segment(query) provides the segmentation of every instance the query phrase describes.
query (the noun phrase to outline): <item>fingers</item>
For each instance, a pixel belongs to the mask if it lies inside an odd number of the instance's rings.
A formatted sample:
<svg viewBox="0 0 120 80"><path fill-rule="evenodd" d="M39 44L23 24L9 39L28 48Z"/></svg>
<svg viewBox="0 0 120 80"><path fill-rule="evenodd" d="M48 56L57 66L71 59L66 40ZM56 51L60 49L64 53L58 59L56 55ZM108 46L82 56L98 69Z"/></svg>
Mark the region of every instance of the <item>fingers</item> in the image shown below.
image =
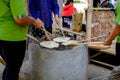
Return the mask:
<svg viewBox="0 0 120 80"><path fill-rule="evenodd" d="M42 28L40 27L44 26L44 24L38 17L35 21L35 27L38 28Z"/></svg>
<svg viewBox="0 0 120 80"><path fill-rule="evenodd" d="M112 43L112 42L107 40L107 41L104 42L104 45L110 46Z"/></svg>
<svg viewBox="0 0 120 80"><path fill-rule="evenodd" d="M60 24L60 20L58 16L59 15L55 15L55 20L58 25Z"/></svg>
<svg viewBox="0 0 120 80"><path fill-rule="evenodd" d="M60 23L60 19L59 18L55 18L56 23L59 25Z"/></svg>

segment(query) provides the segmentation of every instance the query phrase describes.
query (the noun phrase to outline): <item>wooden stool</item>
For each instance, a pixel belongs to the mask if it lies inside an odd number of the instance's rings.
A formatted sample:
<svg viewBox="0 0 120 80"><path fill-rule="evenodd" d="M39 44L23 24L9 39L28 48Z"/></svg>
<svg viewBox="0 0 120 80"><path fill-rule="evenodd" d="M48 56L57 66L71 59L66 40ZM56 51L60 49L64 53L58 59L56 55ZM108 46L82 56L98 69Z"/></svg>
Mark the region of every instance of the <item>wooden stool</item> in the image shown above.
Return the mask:
<svg viewBox="0 0 120 80"><path fill-rule="evenodd" d="M0 63L5 66L6 65L5 61L1 58L0 59ZM24 80L20 77L19 75L19 80Z"/></svg>

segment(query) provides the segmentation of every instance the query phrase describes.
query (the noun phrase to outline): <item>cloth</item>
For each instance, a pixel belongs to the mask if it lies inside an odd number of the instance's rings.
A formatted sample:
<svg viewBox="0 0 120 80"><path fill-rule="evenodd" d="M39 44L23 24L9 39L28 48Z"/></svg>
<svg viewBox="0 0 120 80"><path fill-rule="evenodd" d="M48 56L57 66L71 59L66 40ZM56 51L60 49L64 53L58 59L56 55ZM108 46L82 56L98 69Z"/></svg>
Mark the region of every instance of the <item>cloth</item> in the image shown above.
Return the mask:
<svg viewBox="0 0 120 80"><path fill-rule="evenodd" d="M72 27L72 16L67 17L63 16L62 17L62 23L63 27L71 29Z"/></svg>
<svg viewBox="0 0 120 80"><path fill-rule="evenodd" d="M120 65L120 43L116 43L116 51L115 49L116 53L116 62L115 62L117 66Z"/></svg>
<svg viewBox="0 0 120 80"><path fill-rule="evenodd" d="M70 4L68 5L63 6L62 12L62 16L69 16L67 17L72 16L73 11L74 12L78 12L77 11L75 7L72 7L74 6Z"/></svg>
<svg viewBox="0 0 120 80"><path fill-rule="evenodd" d="M108 5L104 6L100 5L101 8L114 8L113 4L109 2L108 1Z"/></svg>
<svg viewBox="0 0 120 80"><path fill-rule="evenodd" d="M16 42L2 41L0 39L0 54L6 63L8 65L6 65L3 73L2 80L18 80L18 77L20 69L21 66L25 55L26 41L14 41Z"/></svg>
<svg viewBox="0 0 120 80"><path fill-rule="evenodd" d="M120 34L118 34L116 44L116 59L117 65L120 65ZM116 7L115 11L116 17L116 25L120 25L120 0L119 0Z"/></svg>
<svg viewBox="0 0 120 80"><path fill-rule="evenodd" d="M16 0L0 0L0 56L4 59L5 63L6 63L5 68L3 72L2 80L18 80L18 76L20 69L21 66L24 58L26 45L26 35L28 28L25 26L21 26L17 24L14 20L14 16L16 18L24 18L27 14L26 9L26 5L25 0L20 0L22 1Z"/></svg>
<svg viewBox="0 0 120 80"><path fill-rule="evenodd" d="M52 12L55 14L59 14L59 6L57 2L57 0L29 0L29 10L32 17L37 18L41 18L39 19L43 21L46 28L51 27L53 22L52 19Z"/></svg>
<svg viewBox="0 0 120 80"><path fill-rule="evenodd" d="M0 0L0 40L11 41L17 41L26 40L26 34L28 29L26 28L28 27L21 26L15 23L14 19L12 18L14 17L21 18L26 16L26 5L25 0L17 1L19 0Z"/></svg>
<svg viewBox="0 0 120 80"><path fill-rule="evenodd" d="M62 23L63 27L67 28L71 28L72 26L72 14L73 12L77 12L76 8L71 4L69 4L64 6L63 5L62 14Z"/></svg>
<svg viewBox="0 0 120 80"><path fill-rule="evenodd" d="M120 0L119 0L116 7L115 11L116 17L116 25L120 25ZM120 33L117 37L117 43L120 43Z"/></svg>
<svg viewBox="0 0 120 80"><path fill-rule="evenodd" d="M45 38L45 32L43 30L35 28L34 25L30 25L30 35L34 36L36 38L41 41L41 40ZM52 33L52 27L47 28L45 29L51 33ZM30 42L35 42L31 40L30 40Z"/></svg>

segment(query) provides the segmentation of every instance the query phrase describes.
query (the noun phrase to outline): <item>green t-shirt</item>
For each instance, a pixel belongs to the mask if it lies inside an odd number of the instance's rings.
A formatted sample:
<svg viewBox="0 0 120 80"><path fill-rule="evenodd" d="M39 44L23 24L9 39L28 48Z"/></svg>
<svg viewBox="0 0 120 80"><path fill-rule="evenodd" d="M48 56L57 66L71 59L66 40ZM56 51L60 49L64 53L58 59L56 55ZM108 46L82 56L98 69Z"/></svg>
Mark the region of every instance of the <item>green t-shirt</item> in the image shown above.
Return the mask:
<svg viewBox="0 0 120 80"><path fill-rule="evenodd" d="M116 16L116 25L120 25L120 0L118 0L118 2L115 10ZM117 37L117 43L120 43L120 33Z"/></svg>
<svg viewBox="0 0 120 80"><path fill-rule="evenodd" d="M29 27L19 25L16 23L15 22L13 18L14 17L21 18L25 17L27 12L26 11L26 4L25 0L0 0L0 40L11 41L19 41L26 40L26 35L28 28Z"/></svg>

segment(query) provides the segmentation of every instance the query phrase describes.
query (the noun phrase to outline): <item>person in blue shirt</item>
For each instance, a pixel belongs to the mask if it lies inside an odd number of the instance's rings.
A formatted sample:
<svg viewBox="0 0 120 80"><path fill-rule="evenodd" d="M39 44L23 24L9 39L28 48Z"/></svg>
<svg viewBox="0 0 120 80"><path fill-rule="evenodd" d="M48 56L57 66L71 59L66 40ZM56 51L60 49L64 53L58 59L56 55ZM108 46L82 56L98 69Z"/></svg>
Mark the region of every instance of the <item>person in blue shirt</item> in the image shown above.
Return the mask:
<svg viewBox="0 0 120 80"><path fill-rule="evenodd" d="M100 3L100 7L103 8L114 8L113 4L109 1L107 0L101 0Z"/></svg>
<svg viewBox="0 0 120 80"><path fill-rule="evenodd" d="M28 5L29 11L31 16L37 19L38 17L43 23L44 21L44 26L48 32L49 31L51 34L52 32L52 22L53 24L52 17L52 12L54 15L54 17L57 24L60 24L59 13L59 6L57 0L29 0L29 4ZM45 34L42 30L35 28L32 24L32 27L30 29L30 34L40 40Z"/></svg>

